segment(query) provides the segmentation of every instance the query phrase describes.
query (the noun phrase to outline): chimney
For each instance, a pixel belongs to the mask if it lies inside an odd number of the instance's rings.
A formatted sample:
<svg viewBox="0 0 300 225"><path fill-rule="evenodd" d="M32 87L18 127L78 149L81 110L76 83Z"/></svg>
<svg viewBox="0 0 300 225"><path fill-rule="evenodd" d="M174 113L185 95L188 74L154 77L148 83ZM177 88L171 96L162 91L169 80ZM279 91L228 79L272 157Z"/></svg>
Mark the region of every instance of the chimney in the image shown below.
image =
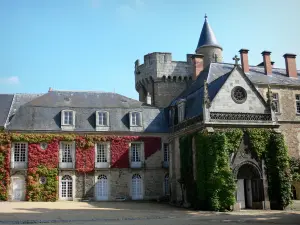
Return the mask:
<svg viewBox="0 0 300 225"><path fill-rule="evenodd" d="M265 71L266 76L267 75L271 75L272 73L272 67L270 55L272 53L269 51L263 51L261 54L263 55L263 59Z"/></svg>
<svg viewBox="0 0 300 225"><path fill-rule="evenodd" d="M146 102L147 104L151 105L151 96L149 92L147 93Z"/></svg>
<svg viewBox="0 0 300 225"><path fill-rule="evenodd" d="M53 90L50 86L48 92L51 92Z"/></svg>
<svg viewBox="0 0 300 225"><path fill-rule="evenodd" d="M241 62L244 73L249 73L249 69L248 54L249 50L247 49L242 49L238 52L240 52Z"/></svg>
<svg viewBox="0 0 300 225"><path fill-rule="evenodd" d="M286 68L286 72L289 77L297 78L297 74L296 61L296 56L297 55L288 53L283 56L285 59Z"/></svg>
<svg viewBox="0 0 300 225"><path fill-rule="evenodd" d="M192 80L196 80L199 75L203 70L204 62L203 64L204 55L200 54L194 54L190 57L192 58L193 66L193 71Z"/></svg>

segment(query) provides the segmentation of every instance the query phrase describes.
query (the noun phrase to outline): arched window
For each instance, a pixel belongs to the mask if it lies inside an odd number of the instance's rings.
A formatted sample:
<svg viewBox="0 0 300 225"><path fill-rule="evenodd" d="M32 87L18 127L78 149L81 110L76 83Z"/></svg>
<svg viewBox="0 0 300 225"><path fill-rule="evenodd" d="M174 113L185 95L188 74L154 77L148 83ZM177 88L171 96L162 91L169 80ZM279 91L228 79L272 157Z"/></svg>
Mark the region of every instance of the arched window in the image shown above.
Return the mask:
<svg viewBox="0 0 300 225"><path fill-rule="evenodd" d="M292 199L295 200L296 200L297 196L296 193L296 189L292 184L291 188L292 192Z"/></svg>
<svg viewBox="0 0 300 225"><path fill-rule="evenodd" d="M62 177L61 184L61 198L64 199L68 200L72 200L73 196L73 184L72 177L68 175L66 175Z"/></svg>
<svg viewBox="0 0 300 225"><path fill-rule="evenodd" d="M142 179L140 175L138 174L134 174L132 177L132 199L134 200L138 200L143 198L142 187Z"/></svg>
<svg viewBox="0 0 300 225"><path fill-rule="evenodd" d="M164 178L164 193L166 196L169 195L169 174L166 174Z"/></svg>

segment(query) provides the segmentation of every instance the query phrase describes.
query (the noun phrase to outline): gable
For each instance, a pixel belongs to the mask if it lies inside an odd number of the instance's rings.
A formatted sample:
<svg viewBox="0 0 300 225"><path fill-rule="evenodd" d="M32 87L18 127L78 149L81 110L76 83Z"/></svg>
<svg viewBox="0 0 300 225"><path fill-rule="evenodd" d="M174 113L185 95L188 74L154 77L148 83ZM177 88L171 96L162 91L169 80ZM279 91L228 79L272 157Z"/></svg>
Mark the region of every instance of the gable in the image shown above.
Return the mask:
<svg viewBox="0 0 300 225"><path fill-rule="evenodd" d="M212 102L210 110L212 112L216 112L249 113L267 113L268 109L263 99L253 85L252 85L250 80L244 75L243 75L241 70L235 68L228 77L227 79L216 95ZM246 97L245 101L241 102L236 101L234 97L234 90L238 88L236 87L240 87L246 91Z"/></svg>

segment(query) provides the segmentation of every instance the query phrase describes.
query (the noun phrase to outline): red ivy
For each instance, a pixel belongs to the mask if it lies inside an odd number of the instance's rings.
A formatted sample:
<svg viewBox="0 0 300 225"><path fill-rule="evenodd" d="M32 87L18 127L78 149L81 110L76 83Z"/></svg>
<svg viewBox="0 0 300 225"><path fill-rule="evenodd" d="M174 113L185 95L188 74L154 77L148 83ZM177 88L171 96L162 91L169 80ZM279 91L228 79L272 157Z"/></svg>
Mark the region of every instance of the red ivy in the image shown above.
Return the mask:
<svg viewBox="0 0 300 225"><path fill-rule="evenodd" d="M0 174L2 178L2 179L0 182L0 200L7 200L8 198L8 189L10 181L10 152L11 146L8 142L7 144L0 145L0 154L1 152L3 156L4 154L4 161L2 167L3 165L2 169L0 166Z"/></svg>
<svg viewBox="0 0 300 225"><path fill-rule="evenodd" d="M90 172L94 170L95 154L94 146L87 149L83 149L78 146L78 148L76 145L76 170L79 172Z"/></svg>
<svg viewBox="0 0 300 225"><path fill-rule="evenodd" d="M37 144L29 144L28 147L28 169L35 168L40 165L44 165L49 168L57 168L59 160L58 154L59 146L59 141L55 138L52 142L48 143L48 147L44 150L41 148L39 143Z"/></svg>

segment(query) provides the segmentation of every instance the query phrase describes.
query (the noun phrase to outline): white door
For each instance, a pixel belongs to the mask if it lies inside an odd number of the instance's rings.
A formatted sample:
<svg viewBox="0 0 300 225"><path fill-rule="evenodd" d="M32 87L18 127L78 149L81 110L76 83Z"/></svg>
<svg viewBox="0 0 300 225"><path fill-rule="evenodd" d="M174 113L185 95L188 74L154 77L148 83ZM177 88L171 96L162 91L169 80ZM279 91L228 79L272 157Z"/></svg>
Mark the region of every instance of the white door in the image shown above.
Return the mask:
<svg viewBox="0 0 300 225"><path fill-rule="evenodd" d="M135 174L134 176L133 174L132 181L132 200L138 200L143 199L142 188L142 180L140 175L139 174Z"/></svg>
<svg viewBox="0 0 300 225"><path fill-rule="evenodd" d="M61 199L64 200L73 200L73 186L72 177L68 175L66 175L62 178L61 185Z"/></svg>
<svg viewBox="0 0 300 225"><path fill-rule="evenodd" d="M14 177L12 178L13 182L13 188L12 186L13 192L13 196L12 194L13 200L18 201L24 201L25 199L25 179L21 177Z"/></svg>
<svg viewBox="0 0 300 225"><path fill-rule="evenodd" d="M108 200L108 180L106 176L105 175L102 175L98 176L97 182L95 186L95 194L96 200Z"/></svg>
<svg viewBox="0 0 300 225"><path fill-rule="evenodd" d="M241 208L244 209L245 207L245 199L244 184L244 179L238 179L237 184L237 202L241 204Z"/></svg>

